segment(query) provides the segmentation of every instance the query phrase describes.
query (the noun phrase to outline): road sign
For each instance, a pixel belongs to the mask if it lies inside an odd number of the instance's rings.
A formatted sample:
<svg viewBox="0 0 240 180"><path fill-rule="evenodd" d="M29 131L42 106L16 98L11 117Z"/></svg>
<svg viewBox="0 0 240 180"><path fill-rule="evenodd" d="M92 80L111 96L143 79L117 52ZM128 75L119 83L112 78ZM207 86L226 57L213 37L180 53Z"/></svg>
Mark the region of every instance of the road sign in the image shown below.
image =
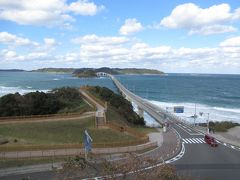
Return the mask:
<svg viewBox="0 0 240 180"><path fill-rule="evenodd" d="M184 106L174 106L174 113L184 113Z"/></svg>

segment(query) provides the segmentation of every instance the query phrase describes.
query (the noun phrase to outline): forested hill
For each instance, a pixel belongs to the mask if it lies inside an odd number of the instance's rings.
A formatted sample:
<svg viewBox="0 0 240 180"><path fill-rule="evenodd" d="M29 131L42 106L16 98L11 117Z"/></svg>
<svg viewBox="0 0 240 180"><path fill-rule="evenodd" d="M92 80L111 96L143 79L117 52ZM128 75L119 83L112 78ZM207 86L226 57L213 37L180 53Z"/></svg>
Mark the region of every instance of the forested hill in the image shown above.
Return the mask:
<svg viewBox="0 0 240 180"><path fill-rule="evenodd" d="M0 69L0 72L22 72L26 70L16 69Z"/></svg>
<svg viewBox="0 0 240 180"><path fill-rule="evenodd" d="M113 68L104 67L100 68L46 68L34 70L33 72L39 72L58 73L70 73L78 77L92 77L96 76L96 73L99 72L104 72L110 74L149 74L155 74L160 75L165 74L161 71L152 69L138 68Z"/></svg>

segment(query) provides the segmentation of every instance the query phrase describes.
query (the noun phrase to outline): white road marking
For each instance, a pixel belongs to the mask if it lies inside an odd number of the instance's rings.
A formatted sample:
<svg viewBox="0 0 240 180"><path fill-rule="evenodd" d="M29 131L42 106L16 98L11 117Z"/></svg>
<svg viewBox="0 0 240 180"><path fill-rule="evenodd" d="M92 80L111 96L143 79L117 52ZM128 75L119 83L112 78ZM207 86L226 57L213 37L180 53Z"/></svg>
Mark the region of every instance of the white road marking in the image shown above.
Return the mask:
<svg viewBox="0 0 240 180"><path fill-rule="evenodd" d="M200 144L205 143L204 139L202 138L182 138L182 141L186 143L187 144Z"/></svg>
<svg viewBox="0 0 240 180"><path fill-rule="evenodd" d="M192 139L190 138L188 139L191 143L195 143L196 142Z"/></svg>
<svg viewBox="0 0 240 180"><path fill-rule="evenodd" d="M191 138L191 142L192 141L195 143L199 143L193 138Z"/></svg>
<svg viewBox="0 0 240 180"><path fill-rule="evenodd" d="M199 139L202 143L206 143L205 142L204 138L199 138Z"/></svg>
<svg viewBox="0 0 240 180"><path fill-rule="evenodd" d="M187 141L189 141L187 142L191 144L193 142L188 139L184 139Z"/></svg>
<svg viewBox="0 0 240 180"><path fill-rule="evenodd" d="M195 141L199 142L197 143L202 143L202 140L201 142L199 138L195 138Z"/></svg>
<svg viewBox="0 0 240 180"><path fill-rule="evenodd" d="M190 132L187 130L186 127L183 126L179 124L180 125L176 124L177 126L190 135L201 135L203 134L195 133L193 131ZM193 132L194 133L190 133L192 132ZM184 127L184 128L183 129L183 127Z"/></svg>

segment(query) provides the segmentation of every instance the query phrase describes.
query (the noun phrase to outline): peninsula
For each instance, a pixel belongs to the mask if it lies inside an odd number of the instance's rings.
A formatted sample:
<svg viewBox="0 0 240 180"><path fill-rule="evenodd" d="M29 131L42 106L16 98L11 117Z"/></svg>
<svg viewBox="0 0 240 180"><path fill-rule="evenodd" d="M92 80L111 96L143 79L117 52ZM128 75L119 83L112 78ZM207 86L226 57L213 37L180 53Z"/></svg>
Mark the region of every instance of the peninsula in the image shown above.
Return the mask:
<svg viewBox="0 0 240 180"><path fill-rule="evenodd" d="M98 76L95 74L98 72L104 72L106 73L115 75L120 74L145 74L158 75L162 75L165 73L163 72L158 70L141 68L113 68L103 67L101 68L45 68L34 70L32 71L34 72L38 72L57 73L70 73L77 77L94 77Z"/></svg>

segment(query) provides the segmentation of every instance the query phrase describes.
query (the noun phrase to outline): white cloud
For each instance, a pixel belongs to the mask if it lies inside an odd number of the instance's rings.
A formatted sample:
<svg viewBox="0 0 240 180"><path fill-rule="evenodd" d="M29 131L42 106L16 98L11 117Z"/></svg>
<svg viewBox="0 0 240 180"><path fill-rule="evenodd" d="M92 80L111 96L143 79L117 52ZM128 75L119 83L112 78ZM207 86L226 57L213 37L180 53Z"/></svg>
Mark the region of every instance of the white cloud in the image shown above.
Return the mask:
<svg viewBox="0 0 240 180"><path fill-rule="evenodd" d="M90 16L96 15L98 12L102 11L105 7L102 5L98 6L92 2L90 2L87 0L80 0L76 2L73 2L69 5L68 10L72 11L73 12L76 14L82 15L85 16L89 15Z"/></svg>
<svg viewBox="0 0 240 180"><path fill-rule="evenodd" d="M91 35L87 35L73 39L73 41L78 48L69 52L64 52L60 55L54 48L54 47L58 48L56 40L52 38L45 38L43 43L39 44L38 48L33 49L28 52L24 52L17 50L5 49L0 52L0 63L6 62L10 62L24 63L31 62L31 64L40 64L44 67L55 66L57 64L61 66L80 67L100 67L104 66L115 67L137 67L152 68L170 72L188 72L223 73L240 73L240 45L239 37L235 37L227 39L214 48L208 48L204 47L200 48L190 48L184 47L178 48L174 48L170 46L161 45L157 46L152 46L142 42L137 42L133 39L115 36L98 36L93 34ZM48 45L53 46L53 48L44 48Z"/></svg>
<svg viewBox="0 0 240 180"><path fill-rule="evenodd" d="M239 10L236 10L233 14L231 11L231 7L227 4L221 4L212 6L208 8L201 8L198 6L192 3L186 3L188 4L184 4L176 6L173 10L170 15L166 17L161 20L160 24L165 27L175 29L184 29L189 30L189 34L196 34L194 33L206 35L223 33L236 31L237 29L232 26L228 25L233 20L238 18L236 14L239 14Z"/></svg>
<svg viewBox="0 0 240 180"><path fill-rule="evenodd" d="M92 35L88 35L80 37L79 37L72 39L72 42L78 44L91 44L96 45L94 44L103 45L115 45L125 43L129 41L129 39L125 37L120 37L114 36L108 37L110 36L98 36L94 34L90 34Z"/></svg>
<svg viewBox="0 0 240 180"><path fill-rule="evenodd" d="M128 35L133 33L138 32L144 29L143 28L143 27L141 23L136 20L138 19L126 19L124 25L122 25L119 31L120 34L123 35Z"/></svg>
<svg viewBox="0 0 240 180"><path fill-rule="evenodd" d="M219 46L235 47L236 46L240 47L240 36L236 37L234 37L227 39L219 44L221 45Z"/></svg>
<svg viewBox="0 0 240 180"><path fill-rule="evenodd" d="M233 20L240 20L240 8L236 9L233 15Z"/></svg>
<svg viewBox="0 0 240 180"><path fill-rule="evenodd" d="M69 5L66 0L49 0L45 1L27 0L0 0L0 19L7 20L15 22L19 24L28 25L47 26L51 27L52 26L58 26L60 25L69 27L69 22L76 20L68 13L73 12L80 15L94 15L102 9L103 9L103 6L98 6L93 3L86 0L82 0L73 2Z"/></svg>
<svg viewBox="0 0 240 180"><path fill-rule="evenodd" d="M45 45L50 46L55 46L57 44L55 39L51 38L44 38L44 41Z"/></svg>
<svg viewBox="0 0 240 180"><path fill-rule="evenodd" d="M205 26L201 27L198 29L193 29L189 31L189 33L190 35L195 34L209 35L214 34L218 34L230 32L236 32L237 30L238 29L232 26L220 25L211 25L209 26Z"/></svg>
<svg viewBox="0 0 240 180"><path fill-rule="evenodd" d="M37 43L35 42L33 42L26 38L19 37L13 34L11 34L7 32L0 32L0 43L8 45L19 46L33 45L37 45Z"/></svg>

